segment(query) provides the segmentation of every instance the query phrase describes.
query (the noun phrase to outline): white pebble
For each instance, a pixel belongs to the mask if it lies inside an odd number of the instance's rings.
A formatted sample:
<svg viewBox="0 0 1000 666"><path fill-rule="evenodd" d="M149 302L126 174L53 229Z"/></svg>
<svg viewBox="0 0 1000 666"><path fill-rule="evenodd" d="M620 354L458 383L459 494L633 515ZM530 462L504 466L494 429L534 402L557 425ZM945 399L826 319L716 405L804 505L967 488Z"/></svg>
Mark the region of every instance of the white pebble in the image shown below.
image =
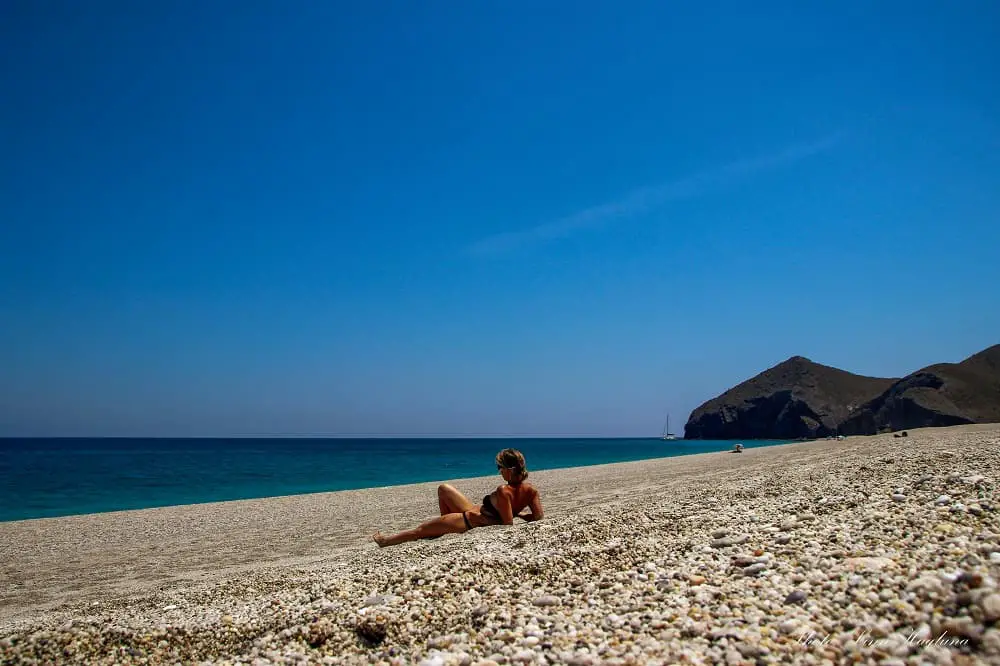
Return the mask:
<svg viewBox="0 0 1000 666"><path fill-rule="evenodd" d="M439 655L435 655L419 662L419 666L445 666L445 660Z"/></svg>
<svg viewBox="0 0 1000 666"><path fill-rule="evenodd" d="M533 605L541 607L556 606L561 604L561 600L557 597L553 595L544 595L536 598L532 601Z"/></svg>
<svg viewBox="0 0 1000 666"><path fill-rule="evenodd" d="M1000 619L1000 594L992 593L980 599L980 606L983 611L984 618L991 622Z"/></svg>
<svg viewBox="0 0 1000 666"><path fill-rule="evenodd" d="M953 571L941 571L937 574L941 580L947 583L954 583L958 579L962 572L958 570Z"/></svg>
<svg viewBox="0 0 1000 666"><path fill-rule="evenodd" d="M779 631L780 631L784 634L789 635L795 632L798 628L798 622L794 620L790 619L781 622L778 627Z"/></svg>

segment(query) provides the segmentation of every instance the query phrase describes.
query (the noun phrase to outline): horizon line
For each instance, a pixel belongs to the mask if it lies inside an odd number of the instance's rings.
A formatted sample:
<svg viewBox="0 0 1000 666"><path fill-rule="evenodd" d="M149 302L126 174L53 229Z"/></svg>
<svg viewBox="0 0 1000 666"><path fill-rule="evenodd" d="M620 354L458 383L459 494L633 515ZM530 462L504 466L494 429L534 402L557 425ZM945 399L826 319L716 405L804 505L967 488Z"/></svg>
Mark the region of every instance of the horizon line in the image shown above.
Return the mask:
<svg viewBox="0 0 1000 666"><path fill-rule="evenodd" d="M0 435L0 440L19 439L562 439L575 438L598 439L660 439L661 435L654 434L648 435L567 434L241 434L233 435L228 435Z"/></svg>

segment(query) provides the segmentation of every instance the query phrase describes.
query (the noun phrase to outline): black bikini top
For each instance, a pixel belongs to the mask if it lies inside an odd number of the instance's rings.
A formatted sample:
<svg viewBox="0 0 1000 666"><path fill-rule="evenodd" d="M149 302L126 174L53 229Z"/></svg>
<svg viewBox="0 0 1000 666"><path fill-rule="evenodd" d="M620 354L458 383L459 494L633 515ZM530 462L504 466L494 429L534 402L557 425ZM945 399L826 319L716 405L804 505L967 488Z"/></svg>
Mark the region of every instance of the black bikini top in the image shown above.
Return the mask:
<svg viewBox="0 0 1000 666"><path fill-rule="evenodd" d="M488 515L502 521L502 518L499 513L493 505L491 499L491 493L483 498L481 513Z"/></svg>

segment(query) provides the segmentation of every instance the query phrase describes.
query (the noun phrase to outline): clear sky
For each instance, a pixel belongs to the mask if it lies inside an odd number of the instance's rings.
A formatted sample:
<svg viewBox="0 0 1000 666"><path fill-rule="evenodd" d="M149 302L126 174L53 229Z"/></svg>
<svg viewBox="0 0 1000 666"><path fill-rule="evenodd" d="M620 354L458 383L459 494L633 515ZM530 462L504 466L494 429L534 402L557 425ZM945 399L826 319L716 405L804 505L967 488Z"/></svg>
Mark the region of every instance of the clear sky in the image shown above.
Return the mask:
<svg viewBox="0 0 1000 666"><path fill-rule="evenodd" d="M933 362L960 360L1000 339L1000 2L703 2L142 2L10 0L0 13L0 435L487 434L657 435L669 410L676 432L697 404L793 354L864 374L898 376Z"/></svg>

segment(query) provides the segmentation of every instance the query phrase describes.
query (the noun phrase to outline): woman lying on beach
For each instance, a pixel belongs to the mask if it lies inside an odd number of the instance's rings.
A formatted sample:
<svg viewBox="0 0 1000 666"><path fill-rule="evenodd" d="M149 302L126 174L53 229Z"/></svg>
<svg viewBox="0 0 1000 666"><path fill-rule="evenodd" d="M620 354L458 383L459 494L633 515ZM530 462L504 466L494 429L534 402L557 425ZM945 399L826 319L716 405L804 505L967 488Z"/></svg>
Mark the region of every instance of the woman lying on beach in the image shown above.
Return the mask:
<svg viewBox="0 0 1000 666"><path fill-rule="evenodd" d="M523 454L515 449L507 448L496 455L497 469L507 484L498 487L493 493L484 497L482 506L477 507L459 491L449 484L441 484L437 490L440 516L425 523L414 529L405 531L392 536L386 536L377 531L373 536L374 541L381 547L389 546L414 540L434 538L451 533L462 533L475 527L500 524L512 525L515 517L519 517L529 522L542 519L544 515L538 491L524 480L529 476ZM529 514L520 515L525 508L531 509Z"/></svg>

